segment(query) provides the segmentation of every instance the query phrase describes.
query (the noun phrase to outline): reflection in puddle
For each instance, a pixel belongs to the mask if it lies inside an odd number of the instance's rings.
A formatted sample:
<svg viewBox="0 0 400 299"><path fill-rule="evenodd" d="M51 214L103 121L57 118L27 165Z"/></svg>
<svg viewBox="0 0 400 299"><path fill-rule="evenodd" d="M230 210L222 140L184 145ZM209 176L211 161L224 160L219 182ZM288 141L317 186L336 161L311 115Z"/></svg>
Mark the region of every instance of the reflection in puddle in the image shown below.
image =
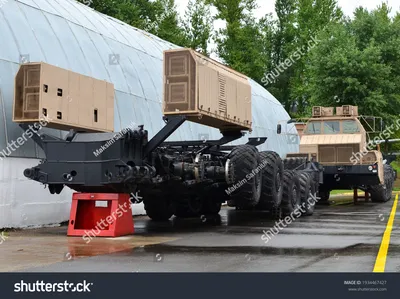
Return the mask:
<svg viewBox="0 0 400 299"><path fill-rule="evenodd" d="M162 237L127 236L129 237L114 238L116 239L106 238L97 238L88 243L80 237L67 237L68 248L68 252L72 259L108 254L125 251L129 251L134 248L157 244L171 241L176 240L176 238Z"/></svg>

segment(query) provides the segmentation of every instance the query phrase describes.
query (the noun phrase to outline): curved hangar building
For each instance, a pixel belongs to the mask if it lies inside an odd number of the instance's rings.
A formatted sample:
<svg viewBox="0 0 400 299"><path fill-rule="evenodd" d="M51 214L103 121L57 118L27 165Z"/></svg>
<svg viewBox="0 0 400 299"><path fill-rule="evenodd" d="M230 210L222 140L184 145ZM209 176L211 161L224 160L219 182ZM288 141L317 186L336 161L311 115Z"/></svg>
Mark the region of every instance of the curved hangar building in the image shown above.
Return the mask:
<svg viewBox="0 0 400 299"><path fill-rule="evenodd" d="M14 79L20 63L31 62L44 62L102 80L112 82L115 86L115 131L119 131L126 127L144 124L151 138L163 126L161 106L163 71L162 63L163 51L178 47L141 30L132 27L118 20L96 12L90 8L73 0L2 0L0 4L0 168L0 228L35 226L62 222L68 220L72 191L64 190L61 195L52 195L39 184L23 177L23 169L35 166L44 155L40 148L30 138L20 144L16 142L23 132L20 127L12 122ZM289 152L298 151L298 145L287 142L286 136L276 134L276 124L290 118L280 103L267 90L251 80L253 111L253 132L237 142L247 142L248 137L269 137L266 143L259 150L274 150L282 156ZM218 130L198 124L186 122L169 140L219 139L221 136ZM63 136L67 132L53 131L54 135ZM141 213L142 207L138 206L133 213Z"/></svg>

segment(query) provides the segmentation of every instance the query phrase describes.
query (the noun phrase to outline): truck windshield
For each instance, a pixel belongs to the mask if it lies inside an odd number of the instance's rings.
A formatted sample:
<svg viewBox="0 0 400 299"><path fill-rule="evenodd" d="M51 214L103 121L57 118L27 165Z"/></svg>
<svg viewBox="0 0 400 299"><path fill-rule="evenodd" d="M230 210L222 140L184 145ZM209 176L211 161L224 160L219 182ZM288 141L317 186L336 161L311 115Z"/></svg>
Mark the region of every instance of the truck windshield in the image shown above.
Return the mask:
<svg viewBox="0 0 400 299"><path fill-rule="evenodd" d="M324 134L336 134L340 133L340 122L338 121L325 121L324 124Z"/></svg>
<svg viewBox="0 0 400 299"><path fill-rule="evenodd" d="M317 122L313 121L314 122L309 122L305 130L305 134L321 134L321 122Z"/></svg>
<svg viewBox="0 0 400 299"><path fill-rule="evenodd" d="M346 120L348 121L343 121L343 133L345 134L349 134L356 133L360 132L360 129L356 121L352 120Z"/></svg>

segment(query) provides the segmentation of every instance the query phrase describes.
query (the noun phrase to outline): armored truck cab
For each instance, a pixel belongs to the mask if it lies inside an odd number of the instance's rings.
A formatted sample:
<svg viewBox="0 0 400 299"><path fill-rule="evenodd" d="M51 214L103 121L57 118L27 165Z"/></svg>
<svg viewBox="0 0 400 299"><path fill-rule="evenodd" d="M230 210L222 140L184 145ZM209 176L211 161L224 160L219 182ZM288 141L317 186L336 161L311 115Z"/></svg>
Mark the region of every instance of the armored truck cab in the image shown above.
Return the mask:
<svg viewBox="0 0 400 299"><path fill-rule="evenodd" d="M358 114L358 107L346 105L341 107L336 107L336 114L333 107L313 107L312 116L308 121L300 139L300 156L305 155L310 159L318 163L322 168L322 179L319 188L320 197L322 201L327 201L331 190L340 189L360 189L370 193L373 201L386 201L390 199L392 191L394 178L394 173L392 169L389 165L384 165L382 153L378 150L374 150L374 145L367 142L368 137L365 129L359 119ZM288 155L289 158L299 156L299 154Z"/></svg>

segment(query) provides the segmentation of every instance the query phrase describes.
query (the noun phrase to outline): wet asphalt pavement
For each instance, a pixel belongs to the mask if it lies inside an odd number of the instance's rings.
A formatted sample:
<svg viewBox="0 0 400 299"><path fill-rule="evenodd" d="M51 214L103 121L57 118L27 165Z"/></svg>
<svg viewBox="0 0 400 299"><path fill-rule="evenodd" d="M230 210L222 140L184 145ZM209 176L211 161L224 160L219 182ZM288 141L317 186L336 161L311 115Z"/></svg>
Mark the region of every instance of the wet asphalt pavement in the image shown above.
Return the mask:
<svg viewBox="0 0 400 299"><path fill-rule="evenodd" d="M275 222L266 218L265 213L238 211L228 208L224 208L217 219L192 219L186 220L174 219L167 223L154 223L146 217L135 218L135 238L142 238L141 243L129 236L113 240L107 239L107 243L98 243L103 241L94 240L88 247L80 238L65 238L66 228L47 229L43 234L52 234L68 240L68 258L64 258L60 261L55 260L47 265L36 264L32 267L21 267L18 271L49 272L171 272L177 271L210 272L372 272L393 203L392 201L384 204L366 203L324 206L318 206L314 216L299 218L281 231L266 243L261 238L263 231L273 227ZM394 224L386 265L386 272L400 272L400 213L398 209Z"/></svg>
<svg viewBox="0 0 400 299"><path fill-rule="evenodd" d="M186 220L174 219L167 223L154 223L146 217L135 218L135 235L116 239L99 240L95 239L88 246L79 238L65 238L66 227L47 229L35 233L47 240L43 245L38 246L37 251L49 246L46 250L57 247L61 254L67 252L68 258L53 258L46 262L29 262L20 267L4 269L1 271L64 272L173 272L177 271L192 272L372 272L392 207L393 201L383 204L366 203L323 206L318 206L314 216L299 218L282 230L267 243L261 239L264 230L268 230L275 225L275 221L267 219L265 213L240 211L228 208L221 210L220 217L213 219L192 219ZM400 212L398 208L394 222L386 265L386 272L400 272ZM9 242L9 246L15 246L13 261L18 264L18 250L24 250L23 235L18 243ZM54 245L48 240L59 240L59 245ZM32 251L26 258L36 254ZM62 245L69 249L61 249Z"/></svg>

